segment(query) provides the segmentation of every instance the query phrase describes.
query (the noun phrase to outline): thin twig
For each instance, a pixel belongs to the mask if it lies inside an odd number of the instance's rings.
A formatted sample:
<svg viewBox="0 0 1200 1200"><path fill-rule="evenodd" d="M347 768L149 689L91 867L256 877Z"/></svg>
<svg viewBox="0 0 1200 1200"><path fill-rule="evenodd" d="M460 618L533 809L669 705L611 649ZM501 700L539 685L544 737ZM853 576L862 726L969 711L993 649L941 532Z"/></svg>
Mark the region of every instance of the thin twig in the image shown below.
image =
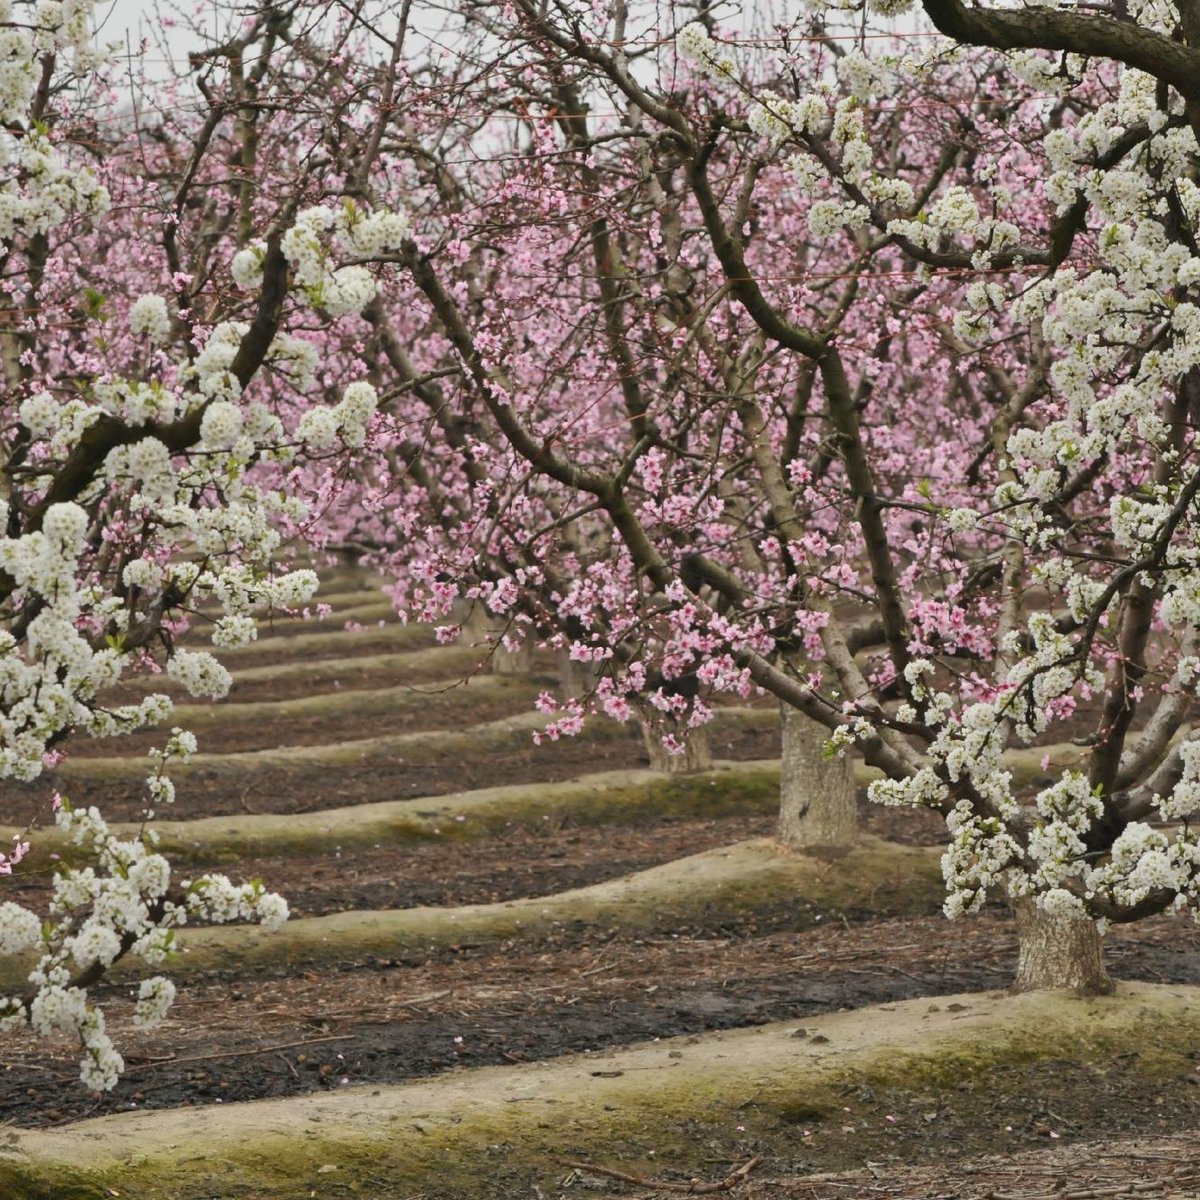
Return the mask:
<svg viewBox="0 0 1200 1200"><path fill-rule="evenodd" d="M257 1049L239 1049L180 1058L170 1057L132 1064L127 1069L127 1073L153 1066L187 1064L240 1056L252 1056L271 1053L283 1050L336 1041L352 1040L358 1035L352 1034L328 1036L267 1046Z"/></svg>
<svg viewBox="0 0 1200 1200"><path fill-rule="evenodd" d="M712 1194L732 1190L745 1180L761 1159L761 1155L756 1155L723 1179L714 1183L695 1179L687 1183L649 1179L583 1162L568 1161L564 1165L574 1170L581 1171L652 1189L690 1195Z"/></svg>

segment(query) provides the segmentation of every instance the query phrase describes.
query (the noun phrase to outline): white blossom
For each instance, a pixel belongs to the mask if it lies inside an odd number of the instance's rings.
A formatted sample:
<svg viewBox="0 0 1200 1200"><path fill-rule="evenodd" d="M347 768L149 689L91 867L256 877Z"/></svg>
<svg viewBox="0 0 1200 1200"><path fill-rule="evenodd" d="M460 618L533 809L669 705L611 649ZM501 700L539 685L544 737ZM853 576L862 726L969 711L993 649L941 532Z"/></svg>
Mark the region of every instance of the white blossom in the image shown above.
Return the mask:
<svg viewBox="0 0 1200 1200"><path fill-rule="evenodd" d="M165 341L170 331L170 317L165 299L158 295L148 294L140 297L132 306L129 313L129 325L132 333L144 336L153 343L161 343Z"/></svg>

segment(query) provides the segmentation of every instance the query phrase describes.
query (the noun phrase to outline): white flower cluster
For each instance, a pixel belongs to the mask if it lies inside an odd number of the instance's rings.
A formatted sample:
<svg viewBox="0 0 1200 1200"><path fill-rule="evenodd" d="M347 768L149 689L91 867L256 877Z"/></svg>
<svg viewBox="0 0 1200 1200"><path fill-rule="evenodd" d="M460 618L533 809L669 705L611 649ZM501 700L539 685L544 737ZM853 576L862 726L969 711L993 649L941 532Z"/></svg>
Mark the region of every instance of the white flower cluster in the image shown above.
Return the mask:
<svg viewBox="0 0 1200 1200"><path fill-rule="evenodd" d="M256 241L235 253L230 263L231 275L236 285L245 290L251 290L262 286L264 275L264 265L267 249L266 242Z"/></svg>
<svg viewBox="0 0 1200 1200"><path fill-rule="evenodd" d="M187 402L183 395L166 387L160 380L141 381L118 378L98 379L93 387L95 409L116 417L133 426L140 426L152 421L163 422L173 421L187 409ZM60 420L56 412L46 410L45 427L48 433L52 433L56 422Z"/></svg>
<svg viewBox="0 0 1200 1200"><path fill-rule="evenodd" d="M914 6L916 0L870 0L870 7L872 11L886 18L890 18L903 15L911 10Z"/></svg>
<svg viewBox="0 0 1200 1200"><path fill-rule="evenodd" d="M347 386L340 402L331 408L313 407L304 413L297 428L297 437L309 447L318 450L328 449L340 439L343 444L352 448L362 447L366 439L367 430L376 411L378 400L375 390L369 383L358 381Z"/></svg>
<svg viewBox="0 0 1200 1200"><path fill-rule="evenodd" d="M1114 842L1107 861L1084 872L1084 884L1088 893L1102 896L1122 906L1132 906L1141 902L1153 892L1163 891L1175 894L1176 907L1191 906L1194 910L1200 902L1200 844L1196 830L1183 827L1172 834L1142 822L1133 822L1126 827Z"/></svg>
<svg viewBox="0 0 1200 1200"><path fill-rule="evenodd" d="M1078 877L1084 872L1085 836L1095 820L1103 815L1103 802L1090 788L1085 777L1076 772L1066 771L1058 781L1038 794L1035 803L1039 820L1026 839L1027 851L1035 866L1030 875L1029 884L1039 892L1059 889L1070 880Z"/></svg>
<svg viewBox="0 0 1200 1200"><path fill-rule="evenodd" d="M133 355L158 378L120 378L107 358L132 344L129 336L68 351L56 326L43 347L30 323L35 345L22 360L36 383L12 396L9 416L24 455L11 500L0 498L0 569L5 575L5 619L0 638L0 779L33 780L54 760L66 735L116 736L167 721L172 701L157 693L129 706L112 703L111 693L126 671L144 665L181 606L216 601L212 639L218 647L244 645L256 636L255 613L267 608L300 609L310 602L318 583L312 570L275 574L285 532L306 518L305 506L267 471L251 477L254 464L289 464L298 444L275 412L276 396L249 399L233 370L250 326L216 318L197 346L171 346L175 313L170 298L132 288L124 330L152 353ZM114 836L96 809L74 810L64 803L56 818L74 848L56 871L47 922L19 904L0 904L0 954L33 956L30 999L0 998L0 1030L26 1025L40 1034L68 1033L83 1045L82 1079L89 1087L111 1088L123 1065L79 976L128 956L159 964L171 953L175 931L189 919L255 919L274 929L287 918L287 905L255 883L238 887L221 878L197 881L189 895L173 890L169 864L155 851L153 830L130 842ZM66 276L91 233L65 238L65 258L51 236L62 223L106 212L109 196L85 167L71 161L72 143L52 139L55 120L30 112L46 54L86 75L94 65L89 0L35 0L15 21L9 0L0 2L0 233L19 260L32 234L50 238L56 294L70 295ZM374 280L358 260L399 249L408 231L404 215L347 206L303 212L285 240L292 284L301 297L335 315L359 310L374 294ZM211 654L166 645L165 676L194 695L217 697L228 692L230 675ZM362 446L379 402L373 386L351 382L338 405L316 409L343 447ZM267 355L273 378L306 391L318 366L318 347L307 338L279 333ZM193 735L177 729L154 757L145 816L176 795L166 768L196 751ZM97 422L118 430L117 444L82 482L61 472ZM141 985L135 1019L143 1025L162 1018L175 992L168 980L157 978ZM265 247L256 242L234 257L233 275L247 287L261 283ZM48 503L60 483L68 483L69 503ZM68 92L57 74L48 88L51 100Z"/></svg>
<svg viewBox="0 0 1200 1200"><path fill-rule="evenodd" d="M241 383L230 371L249 326L244 322L222 322L212 330L203 348L193 361L183 378L193 380L202 398L221 399L236 401L240 396L242 390Z"/></svg>
<svg viewBox="0 0 1200 1200"><path fill-rule="evenodd" d="M792 100L763 88L752 101L747 118L750 129L776 147L794 138L827 138L834 155L840 159L842 191L823 195L814 204L808 216L809 230L818 238L826 238L843 228L860 229L871 220L872 211L857 198L862 195L870 204L903 211L910 209L915 197L908 181L877 171L863 116L863 103L878 91L882 78L879 66L856 49L838 61L838 74L848 94L835 100L828 84ZM802 194L813 195L832 177L823 163L808 153L797 153L788 164ZM900 220L893 223L895 233L915 232L922 244L935 235L925 222ZM988 222L989 231L998 222Z"/></svg>
<svg viewBox="0 0 1200 1200"><path fill-rule="evenodd" d="M256 920L269 932L276 931L286 923L289 913L286 901L276 894L265 891L260 880L237 886L222 875L213 875L194 881L185 881L183 885L187 892L187 910L191 915L218 923Z"/></svg>
<svg viewBox="0 0 1200 1200"><path fill-rule="evenodd" d="M88 593L78 586L79 558L88 536L89 522L86 512L75 503L52 505L46 512L40 530L13 538L0 538L0 567L14 579L18 601L37 613L27 624L21 645L9 632L0 632L0 687L6 700L0 718L0 778L34 779L41 773L47 748L66 730L76 726L100 735L159 715L162 700L151 696L134 707L94 709L96 695L116 682L122 671L122 656L117 648L92 646L81 629L81 619L95 610Z"/></svg>
<svg viewBox="0 0 1200 1200"><path fill-rule="evenodd" d="M760 136L778 145L793 136L801 136L809 133L820 134L828 132L831 126L830 99L824 92L809 93L794 100L785 99L768 89L762 89L755 98L748 115L748 125Z"/></svg>
<svg viewBox="0 0 1200 1200"><path fill-rule="evenodd" d="M167 661L167 674L173 681L182 684L191 696L218 699L228 694L232 679L227 669L209 653L178 650Z"/></svg>
<svg viewBox="0 0 1200 1200"><path fill-rule="evenodd" d="M959 800L946 819L951 840L941 862L948 891L945 910L951 917L978 910L991 890L998 888L1011 896L1042 894L1083 873L1082 838L1103 808L1082 777L1069 772L1035 799L1040 820L1023 847L1015 832L1022 827L1021 808L1002 757L1011 732L1028 741L1046 728L1048 702L1070 692L1079 682L1066 662L1072 646L1043 612L1031 616L1027 633L1036 648L1009 668L1005 691L998 700L974 703L955 716L951 696L931 691L924 680L932 673L932 663L918 659L909 664L905 676L925 722L939 731L927 754L927 764L908 779L878 781L868 787L871 800L891 805L945 806L955 785L968 785L974 801ZM1098 687L1103 681L1094 671L1085 675L1085 683Z"/></svg>
<svg viewBox="0 0 1200 1200"><path fill-rule="evenodd" d="M268 357L275 366L285 372L291 383L297 390L304 391L310 386L313 380L318 360L318 349L313 343L305 339L282 333L276 337ZM254 434L261 439L262 432Z"/></svg>
<svg viewBox="0 0 1200 1200"><path fill-rule="evenodd" d="M133 334L146 337L153 343L165 342L170 331L170 317L165 299L158 295L149 294L141 296L132 306L129 315L129 327Z"/></svg>
<svg viewBox="0 0 1200 1200"><path fill-rule="evenodd" d="M1200 739L1193 737L1181 742L1178 751L1182 764L1181 776L1169 796L1156 795L1154 799L1160 815L1167 821L1189 820L1200 813Z"/></svg>
<svg viewBox="0 0 1200 1200"><path fill-rule="evenodd" d="M366 213L348 199L338 210L319 205L303 210L281 239L281 248L291 270L294 285L311 306L336 317L360 312L376 296L375 278L365 266L357 264L335 266L337 251L371 257L398 250L408 234L408 219L401 213L382 210ZM230 266L236 283L245 288L260 285L266 248L260 243L238 252Z"/></svg>
<svg viewBox="0 0 1200 1200"><path fill-rule="evenodd" d="M229 449L241 437L243 428L243 412L239 406L229 401L215 400L207 406L201 420L200 433L201 443L206 449Z"/></svg>
<svg viewBox="0 0 1200 1200"><path fill-rule="evenodd" d="M257 624L253 618L245 615L227 615L218 619L213 629L212 640L214 645L224 648L232 648L249 644L257 638Z"/></svg>
<svg viewBox="0 0 1200 1200"><path fill-rule="evenodd" d="M866 207L839 199L830 198L815 201L810 208L807 219L809 230L815 237L823 239L831 236L842 228L856 229L861 228L869 222L870 212Z"/></svg>
<svg viewBox="0 0 1200 1200"><path fill-rule="evenodd" d="M140 983L133 1022L135 1026L148 1028L159 1024L165 1017L175 999L176 989L172 981L162 976L157 976L144 980Z"/></svg>
<svg viewBox="0 0 1200 1200"><path fill-rule="evenodd" d="M41 945L42 925L36 914L12 902L0 903L0 956L10 956L30 951Z"/></svg>
<svg viewBox="0 0 1200 1200"><path fill-rule="evenodd" d="M799 143L787 165L808 200L808 229L817 239L876 223L900 243L937 256L968 257L979 274L966 285L953 331L968 344L1002 325L1005 338L1024 328L1047 347L1049 397L1035 401L1010 434L995 496L995 530L1023 543L1033 577L1095 638L1094 647L1058 630L1049 613L1037 613L1005 638L986 700L970 704L935 689L933 664L917 659L903 672L905 720L919 718L935 732L924 761L910 778L871 784L872 800L947 808L951 842L943 860L950 914L976 909L991 890L1034 898L1049 913L1085 917L1089 899L1133 906L1155 892L1200 909L1200 846L1195 832L1131 824L1106 856L1090 854L1098 821L1113 814L1084 773L1066 771L1021 805L1001 755L1011 741L1035 743L1059 720L1106 691L1103 666L1125 590L1115 572L1143 558L1150 564L1136 581L1155 590L1154 637L1177 647L1176 635L1200 628L1200 523L1194 498L1184 491L1195 475L1190 433L1181 433L1181 384L1200 369L1200 187L1195 178L1200 146L1180 100L1143 72L1116 68L1102 91L1085 94L1073 118L1046 132L1043 149L1050 167L1041 197L1020 196L997 181L1001 163L976 162L969 177L949 172L919 212L911 185L877 171L865 116L894 62L852 50L836 59L840 100L829 83L796 100L762 90L748 109L749 129L773 147ZM1019 260L1032 202L1039 198L1061 216L1083 200L1089 219L1070 259L1012 293L1006 275L986 269ZM1106 506L1115 563L1064 554L1060 498L1068 482L1093 479L1080 506ZM1194 823L1200 811L1199 739L1178 745L1179 779L1153 799L1158 819ZM1021 78L1059 95L1076 86L1087 66L1082 58L1030 52L1006 56ZM680 31L678 52L716 80L733 76L733 65L698 23ZM975 531L988 505L943 509L944 527L954 535ZM1147 27L1170 29L1176 18L1168 4L1134 2ZM1094 166L1143 124L1152 134L1111 168ZM1194 691L1195 660L1184 658L1170 686ZM864 733L848 723L829 742L835 754ZM875 12L901 12L908 0L881 0ZM842 9L844 0L812 0L815 8Z"/></svg>
<svg viewBox="0 0 1200 1200"><path fill-rule="evenodd" d="M0 186L0 239L11 240L21 233L27 236L47 234L76 214L100 215L109 211L111 204L109 194L88 169L68 165L42 132L34 130L26 133L14 149L8 149L0 139L0 165L5 168ZM0 78L0 92L5 84Z"/></svg>
<svg viewBox="0 0 1200 1200"><path fill-rule="evenodd" d="M409 222L405 213L382 209L366 212L350 198L346 198L336 216L335 223L339 238L356 252L366 258L397 250L409 233Z"/></svg>
<svg viewBox="0 0 1200 1200"><path fill-rule="evenodd" d="M736 66L728 55L723 54L704 26L698 22L691 22L678 32L675 45L680 57L693 64L700 73L720 79L732 78Z"/></svg>
<svg viewBox="0 0 1200 1200"><path fill-rule="evenodd" d="M1107 222L1098 233L1099 266L1087 272L1064 267L1031 288L1011 307L1014 318L1038 324L1055 356L1050 379L1065 408L1063 417L1040 428L1015 431L1009 446L1021 487L1035 500L1052 494L1063 469L1077 469L1100 458L1114 458L1135 439L1163 447L1171 434L1162 416L1163 398L1172 394L1180 378L1200 365L1200 309L1189 300L1168 298L1181 281L1200 277L1186 239L1175 236L1166 191L1171 190L1195 229L1200 221L1200 195L1190 178L1180 188L1171 177L1187 174L1199 151L1191 127L1165 129L1152 82L1139 71L1123 71L1119 96L1048 135L1045 148L1054 168L1046 183L1046 194L1062 214L1082 197ZM1143 540L1159 514L1150 510L1172 503L1170 495L1159 495L1147 506L1134 500L1113 507L1113 522L1126 544ZM1139 119L1159 130L1137 157L1126 157L1119 169L1099 170L1088 165ZM1151 354L1137 351L1151 342L1160 343Z"/></svg>
<svg viewBox="0 0 1200 1200"><path fill-rule="evenodd" d="M955 314L953 328L956 335L967 341L984 337L991 329L994 316L1005 311L1008 298L1001 286L991 281L976 281L969 285L964 296L966 308Z"/></svg>
<svg viewBox="0 0 1200 1200"><path fill-rule="evenodd" d="M152 963L162 961L171 949L175 932L192 914L211 920L260 919L266 928L277 928L287 919L287 904L255 882L237 888L221 875L196 881L175 901L169 895L170 869L165 859L152 851L150 837L125 841L115 838L95 807L78 811L63 803L56 822L73 843L90 849L96 865L77 867L60 865L55 876L49 921L44 925L33 912L11 903L0 905L0 954L11 955L42 949L42 955L28 976L36 991L28 1007L17 999L0 1000L0 1027L11 1028L27 1023L41 1035L61 1033L78 1038L82 1046L81 1081L95 1091L113 1088L124 1066L107 1033L102 1012L88 1003L86 992L71 981L94 964L108 965L127 954ZM135 1012L135 1025L151 1025L163 1019L176 993L171 981L158 976L140 983ZM172 745L195 747L190 737L177 730L162 757L173 757Z"/></svg>

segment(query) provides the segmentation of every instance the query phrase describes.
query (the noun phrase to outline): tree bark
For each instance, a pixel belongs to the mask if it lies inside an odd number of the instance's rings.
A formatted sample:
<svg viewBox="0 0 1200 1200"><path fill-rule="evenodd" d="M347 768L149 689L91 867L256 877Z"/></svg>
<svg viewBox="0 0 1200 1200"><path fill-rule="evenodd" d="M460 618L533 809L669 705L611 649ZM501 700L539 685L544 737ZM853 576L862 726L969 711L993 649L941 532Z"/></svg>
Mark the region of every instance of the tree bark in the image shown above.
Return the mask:
<svg viewBox="0 0 1200 1200"><path fill-rule="evenodd" d="M1086 918L1047 914L1030 898L1024 897L1013 901L1019 941L1019 957L1016 981L1012 990L1017 993L1050 989L1070 989L1081 995L1104 995L1113 992L1114 986L1105 969L1103 957L1103 940L1094 922Z"/></svg>
<svg viewBox="0 0 1200 1200"><path fill-rule="evenodd" d="M643 721L642 726L643 736L650 762L650 769L667 774L689 774L702 772L712 768L711 747L707 731L703 728L680 730L675 735L684 743L684 752L680 754L670 754L661 743L662 730Z"/></svg>
<svg viewBox="0 0 1200 1200"><path fill-rule="evenodd" d="M524 641L517 650L509 650L502 644L498 644L492 656L492 673L499 675L526 675L533 672L533 647L528 641Z"/></svg>
<svg viewBox="0 0 1200 1200"><path fill-rule="evenodd" d="M580 699L588 696L595 690L600 676L594 664L571 659L567 649L562 649L558 653L559 694L563 700Z"/></svg>
<svg viewBox="0 0 1200 1200"><path fill-rule="evenodd" d="M458 642L463 645L479 645L487 640L491 635L493 622L484 605L476 600L464 600L460 599L455 601L454 615L460 627Z"/></svg>
<svg viewBox="0 0 1200 1200"><path fill-rule="evenodd" d="M526 641L515 651L507 649L500 640L510 623L506 618L489 613L485 605L479 601L471 601L460 622L461 630L458 641L462 644L479 647L481 654L491 646L490 660L492 673L500 675L522 675L531 673L533 665L533 647Z"/></svg>
<svg viewBox="0 0 1200 1200"><path fill-rule="evenodd" d="M785 703L781 707L782 733L779 839L784 845L794 848L850 845L855 838L857 825L856 791L850 758L828 757L824 751L829 732L814 720Z"/></svg>

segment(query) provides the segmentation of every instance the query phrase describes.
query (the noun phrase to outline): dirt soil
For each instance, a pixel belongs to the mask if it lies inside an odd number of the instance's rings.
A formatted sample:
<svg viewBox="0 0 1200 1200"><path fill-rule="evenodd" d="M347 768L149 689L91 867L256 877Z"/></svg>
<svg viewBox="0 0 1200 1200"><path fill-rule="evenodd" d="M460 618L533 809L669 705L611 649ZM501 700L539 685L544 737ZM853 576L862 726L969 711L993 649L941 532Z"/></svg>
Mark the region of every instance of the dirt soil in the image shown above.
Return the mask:
<svg viewBox="0 0 1200 1200"><path fill-rule="evenodd" d="M518 1062L643 1040L792 1019L890 1001L1004 987L1011 979L1017 950L1011 921L992 913L949 929L941 916L883 922L857 912L815 914L783 898L775 909L718 926L702 921L669 934L638 936L581 924L545 938L484 947L466 944L427 956L356 961L288 977L272 971L250 979L216 971L187 983L168 1023L150 1034L132 1029L128 988L109 986L98 991L131 1069L118 1091L98 1098L71 1086L77 1069L74 1047L32 1049L13 1036L0 1039L0 1064L6 1085L0 1100L0 1120L37 1127L134 1108L203 1104L288 1095L364 1082L395 1082L469 1066ZM1011 1068L987 1103L1015 1115L1021 1090L1055 1094L1049 1106L1061 1137L1144 1129L1178 1129L1200 1118L1200 1073L1173 1086L1143 1079L1141 1099L1115 1101L1139 1086L1135 1062L1104 1076L1058 1064ZM1164 916L1111 935L1108 958L1114 977L1200 985L1200 933L1189 920ZM947 1125L973 1146L995 1145L967 1132L976 1104L950 1106L935 1122L924 1119L930 1101L891 1093L870 1103L909 1113L906 1130L923 1130L940 1145ZM1030 1124L1029 1140L1048 1137Z"/></svg>
<svg viewBox="0 0 1200 1200"><path fill-rule="evenodd" d="M938 1163L903 1167L882 1159L855 1171L823 1172L793 1176L774 1174L769 1163L749 1157L743 1163L728 1162L726 1180L753 1162L755 1167L733 1194L740 1200L840 1200L881 1197L885 1200L1135 1200L1162 1197L1172 1200L1191 1200L1200 1194L1200 1134L1158 1137L1154 1133L1067 1145L1049 1141L1052 1130L1046 1136L1049 1148L960 1158L954 1146ZM591 1200L614 1200L618 1197L668 1195L660 1187L646 1188L664 1182L677 1189L683 1185L657 1172L641 1173L642 1186L626 1185L616 1190L587 1163L564 1176L562 1195L585 1195ZM721 1183L720 1164L704 1183ZM1025 1140L1013 1129L1009 1140L1019 1145Z"/></svg>
<svg viewBox="0 0 1200 1200"><path fill-rule="evenodd" d="M641 735L632 728L628 733L595 741L585 737L535 745L530 737L504 751L491 750L477 758L378 757L316 769L310 764L256 770L252 779L239 780L228 773L201 768L176 776L177 800L170 815L181 819L242 813L295 813L346 805L431 796L518 783L564 781L589 773L649 766ZM52 774L48 779L78 806L97 805L111 821L139 820L145 802L140 790L129 783L73 778L56 781ZM712 735L713 757L741 762L779 757L779 732L728 728ZM7 821L14 824L46 819L47 779L31 785L7 787L4 802ZM312 724L291 745L324 744L337 740L334 722ZM223 749L224 734L211 733L205 745ZM469 725L489 719L472 711ZM418 714L409 730L419 729L422 721ZM357 736L365 736L360 723Z"/></svg>
<svg viewBox="0 0 1200 1200"><path fill-rule="evenodd" d="M426 956L346 962L297 974L216 972L187 981L168 1023L150 1033L133 1028L129 985L97 989L129 1068L117 1091L98 1097L78 1087L77 1049L0 1035L0 1122L41 1128L122 1110L223 1103L406 1079L778 1020L796 1020L871 1004L1007 986L1017 956L1011 920L995 911L950 927L940 915L885 921L864 912L814 912L793 896L779 902L743 921L697 919L689 926L647 937L579 923L536 941L458 946ZM761 1161L735 1189L741 1200L826 1200L830 1197L989 1197L993 1200L1200 1195L1200 1140L1176 1134L1200 1127L1200 1045L1195 1072L1165 1080L1140 1070L1133 1058L1090 1067L1067 1061L1004 1066L955 1091L848 1088L841 1121L797 1112L793 1151ZM614 830L548 821L482 840L387 846L343 856L334 839L319 857L247 861L245 875L260 875L304 917L353 909L475 903L559 892L771 831L770 817L748 815L717 820L652 820ZM241 788L225 776L193 774L181 781L174 817L302 811L375 800L433 795L647 764L640 735L527 746L474 761L366 761L333 768L260 771ZM1200 930L1184 918L1160 917L1109 935L1109 964L1116 978L1200 985ZM304 719L272 729L209 734L221 751L266 744L321 744L365 733L359 725ZM563 1166L558 1196L646 1196L661 1180L651 1149L627 1168L633 1182ZM867 830L914 845L941 842L944 828L934 817L862 805ZM749 1097L744 1120L715 1147L710 1182L719 1181L761 1152ZM113 819L137 817L142 805L125 784L71 782L73 801L100 804ZM778 755L777 734L731 730L713 740L716 757L749 760ZM5 794L6 820L28 820L45 801L45 784ZM298 679L256 686L237 699L281 699L318 690ZM35 899L46 879L15 875L2 899ZM445 714L416 709L404 729L445 728ZM394 686L393 669L355 676L353 687ZM463 719L471 725L498 715L483 701ZM1071 1143L1091 1141L1105 1149L1074 1154ZM825 1179L800 1176L852 1168L857 1172Z"/></svg>

